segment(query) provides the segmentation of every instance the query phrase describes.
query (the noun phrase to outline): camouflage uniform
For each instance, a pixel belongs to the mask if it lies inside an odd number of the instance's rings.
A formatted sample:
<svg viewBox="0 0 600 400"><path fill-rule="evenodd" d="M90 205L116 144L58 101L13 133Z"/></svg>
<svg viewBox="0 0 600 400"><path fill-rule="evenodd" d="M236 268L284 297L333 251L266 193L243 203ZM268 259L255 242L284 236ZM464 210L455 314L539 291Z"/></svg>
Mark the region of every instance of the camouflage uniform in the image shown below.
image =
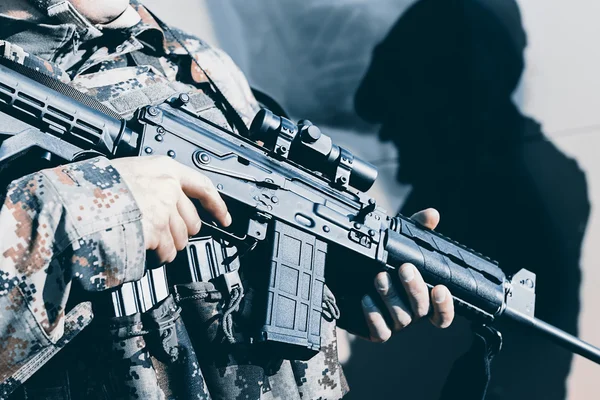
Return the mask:
<svg viewBox="0 0 600 400"><path fill-rule="evenodd" d="M323 351L307 362L274 360L248 347L225 344L218 333L220 317L228 301L227 294L209 281L176 286L172 295L148 312L115 319L103 311L102 301L80 302L98 292L140 279L144 272L145 254L140 212L128 188L108 160L100 157L39 172L14 180L0 197L5 200L0 213L0 377L0 397L32 376L10 398L80 398L275 399L340 399L347 390L337 356L334 319L324 319ZM42 71L96 98L128 119L139 106L160 103L178 93L187 92L197 113L228 129L238 130L213 84L247 127L259 108L243 75L227 55L178 30L167 30L140 4L132 1L132 9L141 16L137 25L122 27L105 27L103 31L81 31L75 24L50 22L37 24L0 15L0 55Z"/></svg>

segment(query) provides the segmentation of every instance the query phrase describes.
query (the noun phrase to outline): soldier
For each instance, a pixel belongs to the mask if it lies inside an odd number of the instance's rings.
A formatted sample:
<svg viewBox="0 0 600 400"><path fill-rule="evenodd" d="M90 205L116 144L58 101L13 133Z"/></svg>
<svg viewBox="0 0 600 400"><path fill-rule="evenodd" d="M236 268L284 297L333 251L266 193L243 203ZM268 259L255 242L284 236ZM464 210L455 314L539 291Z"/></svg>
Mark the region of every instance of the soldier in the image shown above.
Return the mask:
<svg viewBox="0 0 600 400"><path fill-rule="evenodd" d="M126 158L112 161L99 157L29 174L12 182L2 194L3 204L0 213L0 367L0 399L19 387L11 398L209 398L218 399L247 398L341 398L347 389L337 358L334 311L325 316L323 351L308 362L275 360L246 346L231 347L222 341L225 317L240 307L219 286L208 281L176 286L171 296L145 314L114 318L102 307L101 292L141 278L146 266L146 250L159 263L169 263L200 228L200 218L190 198L199 200L202 207L225 227L232 219L214 186L205 176L164 157ZM198 115L235 132L246 129L259 107L242 73L225 54L186 34L166 26L137 1L113 0L98 2L87 0L8 0L0 3L0 56L41 71L93 97L128 119L141 106L158 104L184 91ZM437 326L447 327L455 316L449 289L439 285L430 294L415 266L404 264L399 273L410 304L404 304L386 274L377 275L376 286L395 323L390 328L370 297L364 297L363 310L373 341L383 341L415 319L428 315L432 303L431 321ZM432 209L414 216L422 223L434 229L440 216ZM93 308L82 299L98 299Z"/></svg>

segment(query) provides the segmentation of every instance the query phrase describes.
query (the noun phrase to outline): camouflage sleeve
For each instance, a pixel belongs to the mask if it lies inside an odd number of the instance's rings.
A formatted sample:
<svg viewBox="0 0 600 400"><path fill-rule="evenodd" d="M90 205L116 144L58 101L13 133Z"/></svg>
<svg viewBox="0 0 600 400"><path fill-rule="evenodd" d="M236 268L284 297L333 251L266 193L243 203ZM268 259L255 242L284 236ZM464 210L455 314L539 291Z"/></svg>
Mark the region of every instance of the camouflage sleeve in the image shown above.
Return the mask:
<svg viewBox="0 0 600 400"><path fill-rule="evenodd" d="M140 279L144 271L145 250L140 211L126 184L106 159L96 158L32 174L11 183L7 189L5 201L0 211L0 382L4 379L30 356L40 349L58 341L63 334L66 301L73 283L80 284L85 290L100 291L128 281Z"/></svg>

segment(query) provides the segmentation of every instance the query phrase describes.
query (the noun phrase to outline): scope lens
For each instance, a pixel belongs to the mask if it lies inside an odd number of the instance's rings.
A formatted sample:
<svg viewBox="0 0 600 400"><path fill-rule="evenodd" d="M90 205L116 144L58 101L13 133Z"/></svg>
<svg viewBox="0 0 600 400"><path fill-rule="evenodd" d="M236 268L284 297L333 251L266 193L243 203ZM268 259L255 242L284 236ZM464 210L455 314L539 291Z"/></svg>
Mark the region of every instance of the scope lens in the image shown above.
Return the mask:
<svg viewBox="0 0 600 400"><path fill-rule="evenodd" d="M261 109L256 115L253 120L250 129L250 135L252 140L270 141L272 134L277 134L279 129L281 125L281 117L276 116L269 110L265 109Z"/></svg>

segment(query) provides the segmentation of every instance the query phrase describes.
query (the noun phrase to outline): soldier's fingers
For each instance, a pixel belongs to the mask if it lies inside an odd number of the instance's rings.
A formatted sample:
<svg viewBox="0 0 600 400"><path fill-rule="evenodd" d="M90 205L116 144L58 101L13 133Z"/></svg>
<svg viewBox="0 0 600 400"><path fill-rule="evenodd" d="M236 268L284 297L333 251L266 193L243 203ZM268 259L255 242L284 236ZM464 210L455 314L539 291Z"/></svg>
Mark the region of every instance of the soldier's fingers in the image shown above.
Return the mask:
<svg viewBox="0 0 600 400"><path fill-rule="evenodd" d="M174 245L177 251L183 250L188 242L188 230L186 225L184 221L179 214L174 213L170 216L169 225L171 235L173 239Z"/></svg>
<svg viewBox="0 0 600 400"><path fill-rule="evenodd" d="M375 286L379 294L382 298L394 322L394 331L398 331L409 325L411 323L412 319L410 307L400 298L396 289L393 285L390 277L387 272L380 272L375 278Z"/></svg>
<svg viewBox="0 0 600 400"><path fill-rule="evenodd" d="M436 326L440 328L447 328L452 323L454 316L454 303L450 292L444 285L437 285L431 292L431 298L434 312L430 320Z"/></svg>
<svg viewBox="0 0 600 400"><path fill-rule="evenodd" d="M210 179L201 173L174 161L177 167L173 169L181 184L182 189L187 196L199 200L203 208L211 214L218 222L224 226L229 226L231 223L231 216L224 201Z"/></svg>
<svg viewBox="0 0 600 400"><path fill-rule="evenodd" d="M388 327L382 314L369 295L365 295L362 300L362 306L363 310L370 334L370 340L376 342L385 342L390 338L392 333L389 327Z"/></svg>
<svg viewBox="0 0 600 400"><path fill-rule="evenodd" d="M411 219L428 228L432 230L436 228L439 223L440 219L440 214L436 209L432 208L427 209L423 210L416 213L411 217Z"/></svg>
<svg viewBox="0 0 600 400"><path fill-rule="evenodd" d="M429 294L428 289L420 273L414 265L407 263L402 265L399 271L399 277L408 296L413 312L415 318L420 318L426 316L429 311Z"/></svg>
<svg viewBox="0 0 600 400"><path fill-rule="evenodd" d="M187 232L189 236L193 236L199 232L201 227L201 220L195 207L191 200L186 196L182 194L177 204L178 213L184 221L187 228Z"/></svg>
<svg viewBox="0 0 600 400"><path fill-rule="evenodd" d="M160 264L168 263L172 262L175 258L177 253L174 242L169 229L169 232L165 232L161 235L159 243L156 249L156 255Z"/></svg>

